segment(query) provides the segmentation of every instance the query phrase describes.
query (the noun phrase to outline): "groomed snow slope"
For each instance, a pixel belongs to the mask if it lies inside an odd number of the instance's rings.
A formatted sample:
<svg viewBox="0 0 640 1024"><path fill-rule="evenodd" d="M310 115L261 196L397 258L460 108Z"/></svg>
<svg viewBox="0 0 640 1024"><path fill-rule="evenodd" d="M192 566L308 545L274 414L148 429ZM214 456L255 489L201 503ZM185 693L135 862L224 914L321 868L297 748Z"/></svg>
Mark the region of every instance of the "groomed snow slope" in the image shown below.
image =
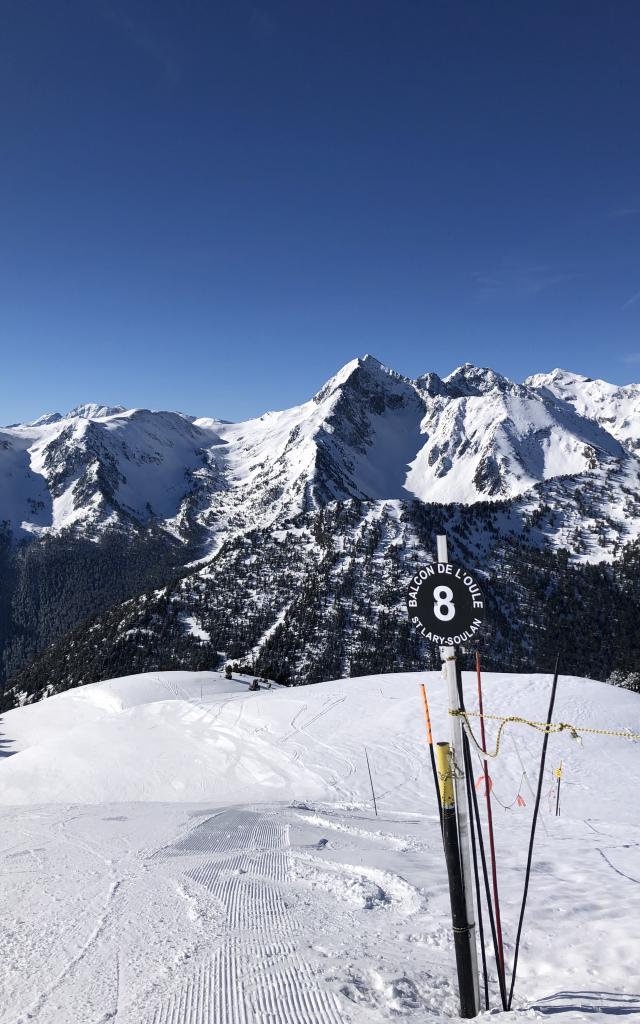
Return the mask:
<svg viewBox="0 0 640 1024"><path fill-rule="evenodd" d="M0 1022L114 1021L141 1024L316 1024L387 1020L400 1016L416 1022L455 1020L457 1004L448 898L418 684L427 681L436 740L449 735L444 684L436 673L387 675L249 694L246 679L227 681L217 673L157 673L94 684L6 714L0 722L0 862L7 899L3 920ZM541 1019L550 1012L560 1021L606 1021L612 1014L640 1020L640 927L640 759L636 742L587 734L580 745L566 733L552 735L514 1008L504 1020ZM510 809L495 807L507 956L511 961L541 736L530 728L509 725L492 771L495 797ZM599 682L562 677L554 718L580 726L640 731L640 697ZM549 676L492 675L485 676L485 711L544 719L550 688ZM564 760L561 817L554 817L552 769ZM370 758L380 814L373 816L364 747ZM493 958L489 955L492 1006L497 1005ZM471 676L466 679L470 708L474 690Z"/></svg>

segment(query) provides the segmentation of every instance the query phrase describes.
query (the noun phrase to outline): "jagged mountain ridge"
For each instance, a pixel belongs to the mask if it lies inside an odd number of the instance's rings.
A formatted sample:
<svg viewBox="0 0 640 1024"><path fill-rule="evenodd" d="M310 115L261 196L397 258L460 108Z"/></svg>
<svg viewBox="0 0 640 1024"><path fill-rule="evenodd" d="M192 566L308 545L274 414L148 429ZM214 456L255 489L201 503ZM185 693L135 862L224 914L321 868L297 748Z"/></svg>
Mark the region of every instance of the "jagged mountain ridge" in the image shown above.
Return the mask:
<svg viewBox="0 0 640 1024"><path fill-rule="evenodd" d="M606 429L629 419L626 391L620 408L612 385L610 409L600 404L599 422L579 388L574 398L542 375L519 385L492 371L466 364L443 379L431 372L411 381L368 356L348 362L308 403L238 423L139 409L89 405L0 431L0 521L8 521L16 538L69 529L94 537L107 527L145 529L151 523L195 549L215 551L229 533L269 525L298 512L318 508L336 500L412 500L465 503L514 498L550 479L597 470L635 480L640 466L627 432Z"/></svg>

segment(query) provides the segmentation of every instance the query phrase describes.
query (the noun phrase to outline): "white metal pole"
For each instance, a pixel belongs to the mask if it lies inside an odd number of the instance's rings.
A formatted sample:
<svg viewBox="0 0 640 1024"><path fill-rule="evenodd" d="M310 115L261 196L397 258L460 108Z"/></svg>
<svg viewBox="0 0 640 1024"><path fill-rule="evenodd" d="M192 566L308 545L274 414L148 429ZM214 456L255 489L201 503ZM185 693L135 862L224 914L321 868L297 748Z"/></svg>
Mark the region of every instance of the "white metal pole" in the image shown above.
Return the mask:
<svg viewBox="0 0 640 1024"><path fill-rule="evenodd" d="M450 716L451 748L455 766L455 788L459 835L459 840L465 896L467 920L469 929L476 1012L479 1012L480 1000L476 937L475 932L475 918L473 902L473 877L471 867L470 847L469 814L464 766L462 721L460 717ZM457 649L452 646L440 647L443 671L448 686L449 704L450 710L459 710L459 703L456 672ZM437 562L448 564L447 535L437 535Z"/></svg>

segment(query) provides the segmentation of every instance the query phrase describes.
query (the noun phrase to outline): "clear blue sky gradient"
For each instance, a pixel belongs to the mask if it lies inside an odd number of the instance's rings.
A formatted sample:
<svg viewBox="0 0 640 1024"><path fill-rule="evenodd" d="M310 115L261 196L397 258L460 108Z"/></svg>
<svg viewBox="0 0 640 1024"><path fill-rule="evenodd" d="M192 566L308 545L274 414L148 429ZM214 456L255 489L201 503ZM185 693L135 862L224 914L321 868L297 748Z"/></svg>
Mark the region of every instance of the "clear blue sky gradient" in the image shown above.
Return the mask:
<svg viewBox="0 0 640 1024"><path fill-rule="evenodd" d="M143 405L235 419L303 401L346 361L367 351L409 376L433 369L443 374L467 360L518 378L559 365L622 383L640 378L640 4L635 0L526 0L522 3L434 0L4 0L0 43L0 423L21 420L86 401Z"/></svg>

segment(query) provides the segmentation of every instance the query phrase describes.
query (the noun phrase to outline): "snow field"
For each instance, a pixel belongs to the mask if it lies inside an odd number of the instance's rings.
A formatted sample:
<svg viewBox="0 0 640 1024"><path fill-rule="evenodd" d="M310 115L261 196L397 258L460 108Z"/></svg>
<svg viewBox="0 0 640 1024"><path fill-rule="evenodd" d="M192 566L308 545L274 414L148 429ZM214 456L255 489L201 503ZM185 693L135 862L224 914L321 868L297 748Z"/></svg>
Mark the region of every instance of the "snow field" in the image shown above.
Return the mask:
<svg viewBox="0 0 640 1024"><path fill-rule="evenodd" d="M228 681L217 673L156 673L87 686L4 715L0 723L5 757L0 760L0 869L7 898L0 926L1 1024L93 1024L114 1020L121 1024L355 1024L402 1018L417 1022L456 1020L457 996L447 887L418 684L426 680L436 740L448 737L445 685L436 673L392 675L249 693L247 677ZM640 764L636 742L588 735L581 745L564 733L550 736L548 765L513 1012L504 1020L557 1018L558 1022L607 1021L615 1014L640 1019L640 972L637 961L640 912ZM498 760L490 765L495 795L510 811L494 805L507 959L511 962L542 735L530 729L508 725ZM592 681L560 677L556 719L579 725L640 731L639 696ZM485 711L544 719L550 688L550 677L487 674L484 681ZM555 818L552 767L563 761L562 817ZM371 760L380 816L373 813L363 745ZM497 1005L497 985L490 948L488 952L492 1005ZM465 676L469 707L474 708L472 676Z"/></svg>

